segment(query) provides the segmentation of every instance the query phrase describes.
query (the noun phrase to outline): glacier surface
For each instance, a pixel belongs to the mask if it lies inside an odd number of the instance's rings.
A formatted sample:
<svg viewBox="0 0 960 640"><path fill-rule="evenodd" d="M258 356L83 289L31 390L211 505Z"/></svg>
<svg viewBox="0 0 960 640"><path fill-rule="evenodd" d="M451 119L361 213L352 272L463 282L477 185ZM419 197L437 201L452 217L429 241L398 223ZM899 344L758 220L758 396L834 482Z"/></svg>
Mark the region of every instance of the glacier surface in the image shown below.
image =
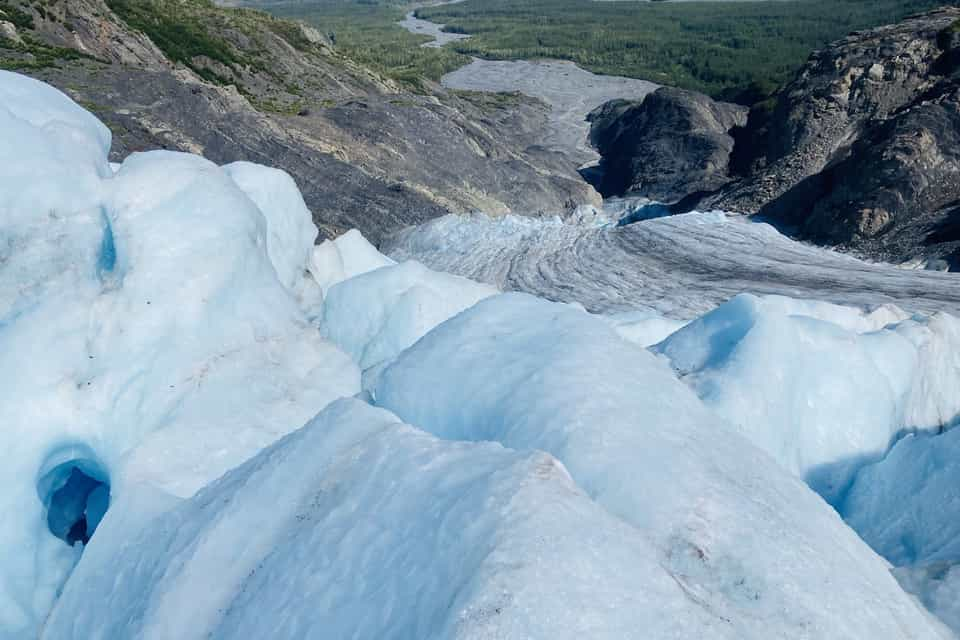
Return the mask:
<svg viewBox="0 0 960 640"><path fill-rule="evenodd" d="M0 638L35 637L77 558L77 553L50 532L45 513L76 467L109 481L111 503L140 500L139 509L167 503L157 496L187 497L281 436L301 426L333 399L360 391L360 370L347 355L323 339L306 319L291 289L317 233L292 181L272 170L249 165L222 169L196 156L159 152L131 155L114 174L107 163L110 131L57 91L20 75L0 74L0 126L5 142L0 151L0 350L7 375L0 391L3 413L2 444L9 458L0 470L0 507L11 516L0 521ZM81 498L79 517L90 507L90 492ZM112 508L96 532L110 528Z"/></svg>
<svg viewBox="0 0 960 640"><path fill-rule="evenodd" d="M684 591L727 624L724 629L688 631L689 637L767 638L774 623L785 637L857 637L858 633L896 635L899 622L857 609L863 600L887 601L896 588L888 572L824 503L706 408L660 358L621 339L606 323L576 309L521 294L508 294L485 300L436 329L403 354L380 375L374 391L375 402L412 423L448 439L499 442L512 449L541 449L554 455L593 499L644 533L656 547L660 565L682 585ZM846 576L841 582L822 581L830 572ZM833 619L838 610L848 611L844 625ZM775 577L768 572L771 558L778 558ZM813 539L824 541L801 552Z"/></svg>
<svg viewBox="0 0 960 640"><path fill-rule="evenodd" d="M416 261L408 261L401 264L385 266L356 276L332 286L324 299L321 324L324 335L347 352L365 370L395 357L436 326L482 299L498 293L496 288L453 275L431 271Z"/></svg>
<svg viewBox="0 0 960 640"><path fill-rule="evenodd" d="M712 408L756 444L775 457L782 466L800 476L833 505L841 500L856 470L867 461L880 458L903 432L941 429L960 413L960 397L953 391L960 387L960 322L946 314L908 316L896 307L885 306L863 314L852 308L773 296L762 298L743 293L674 333L653 349L668 358L679 376Z"/></svg>
<svg viewBox="0 0 960 640"><path fill-rule="evenodd" d="M165 152L136 153L116 166L107 163L111 132L61 93L32 79L0 71L0 203L0 408L0 444L9 452L0 477L0 640L315 638L724 638L949 638L951 633L914 598L955 626L954 468L958 333L952 276L897 270L794 244L768 228L709 213L615 227L523 219L446 218L403 234L387 258L354 231L314 247L317 231L293 181L282 172L242 162L220 167L196 156ZM832 304L765 294L811 297L820 288ZM524 289L553 300L497 290Z"/></svg>
<svg viewBox="0 0 960 640"><path fill-rule="evenodd" d="M688 214L644 220L622 226L565 224L558 218L537 219L511 216L492 218L481 214L445 216L399 233L384 246L386 254L397 260L415 259L432 268L491 284L505 291L520 291L559 301L582 303L591 312L612 313L650 310L677 320L690 320L709 311L739 293L778 295L870 308L892 303L912 311L944 311L960 315L960 282L954 274L914 270L862 261L852 256L790 240L769 225L718 212L694 212Z"/></svg>
<svg viewBox="0 0 960 640"><path fill-rule="evenodd" d="M870 545L896 566L894 573L905 589L914 594L956 632L960 634L960 537L960 519L956 518L960 505L960 430L955 429L937 433L910 434L899 441L884 459L860 469L840 509L844 517Z"/></svg>

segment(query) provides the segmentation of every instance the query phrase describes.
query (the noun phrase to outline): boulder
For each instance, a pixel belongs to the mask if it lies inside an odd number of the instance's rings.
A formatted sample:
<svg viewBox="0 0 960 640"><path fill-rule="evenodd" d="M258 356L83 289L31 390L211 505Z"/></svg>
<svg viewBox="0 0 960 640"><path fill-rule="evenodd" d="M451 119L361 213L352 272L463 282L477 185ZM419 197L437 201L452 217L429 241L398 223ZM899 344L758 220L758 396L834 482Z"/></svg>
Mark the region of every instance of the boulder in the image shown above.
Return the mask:
<svg viewBox="0 0 960 640"><path fill-rule="evenodd" d="M692 193L715 191L730 181L729 161L734 145L731 129L746 125L747 108L729 103L717 102L704 94L663 86L640 101L614 100L599 107L588 116L591 123L591 142L602 156L599 188L604 195L638 194L662 202L674 202Z"/></svg>
<svg viewBox="0 0 960 640"><path fill-rule="evenodd" d="M0 39L5 39L13 42L16 44L22 44L22 40L14 24L8 21L0 20Z"/></svg>

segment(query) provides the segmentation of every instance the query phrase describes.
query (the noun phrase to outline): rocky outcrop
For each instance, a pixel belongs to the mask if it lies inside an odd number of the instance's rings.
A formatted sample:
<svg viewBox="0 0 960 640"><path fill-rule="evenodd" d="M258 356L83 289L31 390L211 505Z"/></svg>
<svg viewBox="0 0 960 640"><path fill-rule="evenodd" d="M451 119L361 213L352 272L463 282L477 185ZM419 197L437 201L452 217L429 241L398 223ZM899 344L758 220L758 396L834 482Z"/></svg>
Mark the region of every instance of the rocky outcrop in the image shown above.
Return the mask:
<svg viewBox="0 0 960 640"><path fill-rule="evenodd" d="M603 155L607 190L633 190L654 199L676 203L671 210L718 208L758 215L796 236L826 245L843 247L877 259L960 269L960 8L950 7L906 19L898 24L855 33L813 54L791 82L751 110L744 125L742 111L724 110L707 97L674 90L659 90L642 103L609 103L594 113L594 141Z"/></svg>
<svg viewBox="0 0 960 640"><path fill-rule="evenodd" d="M755 150L765 166L737 189L725 195L725 202L738 202L743 210L755 210L779 196L805 178L819 172L828 164L846 155L867 129L914 104L944 79L941 66L944 54L940 34L960 18L960 9L946 9L905 20L901 23L853 34L813 54L794 79L779 91L774 109L769 118L767 142Z"/></svg>
<svg viewBox="0 0 960 640"><path fill-rule="evenodd" d="M930 97L866 129L843 157L760 208L760 214L793 226L801 236L822 243L855 247L877 257L895 260L955 258L960 242L960 233L946 229L957 225L955 211L960 203L960 88L953 88L943 94Z"/></svg>
<svg viewBox="0 0 960 640"><path fill-rule="evenodd" d="M324 236L330 237L356 227L375 242L399 228L448 213L483 210L489 213L552 214L573 210L578 204L597 203L600 196L577 175L575 164L536 145L547 124L546 105L530 99L486 101L433 86L430 95L414 94L343 56L318 32L253 11L218 8L206 0L71 0L40 5L23 0L2 0L0 4L16 8L26 45L0 36L0 60L4 67L17 69L61 88L106 123L114 133L113 159L118 160L135 151L163 148L199 153L219 163L245 159L283 168L297 180ZM164 29L170 29L179 44L196 35L190 46L164 45Z"/></svg>
<svg viewBox="0 0 960 640"><path fill-rule="evenodd" d="M8 21L0 20L0 39L5 39L16 45L24 44L15 25Z"/></svg>
<svg viewBox="0 0 960 640"><path fill-rule="evenodd" d="M946 8L889 26L853 34L812 55L797 77L780 91L766 126L766 140L754 149L753 172L737 184L702 204L759 214L808 240L851 248L872 257L896 261L919 261L938 267L957 262L960 233L956 230L960 191L960 67L959 8Z"/></svg>
<svg viewBox="0 0 960 640"><path fill-rule="evenodd" d="M663 86L638 102L617 100L606 103L589 114L591 142L602 156L600 190L606 195L621 195L628 192L664 202L673 202L693 193L715 191L730 181L729 164L734 142L731 131L746 124L747 109L742 106L715 101L705 95Z"/></svg>

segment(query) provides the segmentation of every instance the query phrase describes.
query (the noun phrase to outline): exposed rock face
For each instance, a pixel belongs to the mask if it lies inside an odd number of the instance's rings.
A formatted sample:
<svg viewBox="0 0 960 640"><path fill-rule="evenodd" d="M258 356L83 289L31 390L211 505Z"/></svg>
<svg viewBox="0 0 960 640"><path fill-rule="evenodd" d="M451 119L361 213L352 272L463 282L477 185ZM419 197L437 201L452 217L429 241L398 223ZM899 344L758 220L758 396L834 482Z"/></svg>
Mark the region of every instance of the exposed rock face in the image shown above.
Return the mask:
<svg viewBox="0 0 960 640"><path fill-rule="evenodd" d="M766 147L757 149L767 166L738 189L725 196L728 202L739 201L744 210L754 210L780 195L801 180L820 171L830 162L847 153L855 141L876 121L882 121L912 104L942 80L938 63L944 54L938 35L960 17L960 10L945 9L889 26L853 34L812 55L793 81L781 89L768 127L769 131Z"/></svg>
<svg viewBox="0 0 960 640"><path fill-rule="evenodd" d="M715 101L705 95L669 87L661 87L638 102L619 100L609 102L590 113L591 141L602 156L600 189L603 194L619 195L630 192L663 202L674 202L694 192L713 192L730 181L729 160L735 143L730 130L746 125L747 109L742 106Z"/></svg>
<svg viewBox="0 0 960 640"><path fill-rule="evenodd" d="M22 44L22 40L20 37L15 25L7 21L0 20L0 38L6 39L16 44Z"/></svg>
<svg viewBox="0 0 960 640"><path fill-rule="evenodd" d="M674 210L715 207L763 216L802 238L828 245L845 247L878 259L960 269L960 8L953 7L906 19L902 23L853 34L812 55L793 80L776 94L772 108L753 108L744 126L743 112L721 107L704 96L661 89L639 104L611 102L594 113L593 139L604 157L606 190L632 190L657 200L680 200Z"/></svg>
<svg viewBox="0 0 960 640"><path fill-rule="evenodd" d="M899 24L856 33L812 55L795 79L779 92L776 107L769 119L765 144L757 147L753 174L706 204L762 215L785 225L801 236L823 244L847 246L874 257L896 261L919 260L942 265L941 259L956 263L960 234L956 229L960 192L960 43L957 30L960 9L948 8L908 19Z"/></svg>
<svg viewBox="0 0 960 640"><path fill-rule="evenodd" d="M225 63L200 54L184 62L173 61L146 35L131 27L102 0L72 0L51 4L41 13L26 0L9 0L34 19L29 34L34 41L81 52L88 58L58 60L55 65L36 65L36 55L0 38L0 59L62 89L102 119L114 132L113 159L120 160L132 151L165 148L200 153L219 163L245 159L283 168L296 179L323 235L330 237L355 226L375 242L396 229L449 213L481 209L492 214L511 212L522 214L563 213L582 203L598 203L599 195L576 174L576 165L556 153L537 148L536 143L547 123L546 106L524 97L489 102L434 86L432 95L414 95L339 54L319 32L253 12L217 8L204 0L184 0L177 5L176 17L224 42L236 60Z"/></svg>
<svg viewBox="0 0 960 640"><path fill-rule="evenodd" d="M797 227L803 236L819 242L855 246L881 258L942 257L952 255L960 244L958 232L944 233L944 225L950 226L950 213L960 201L960 87L930 98L872 126L861 135L844 157L820 172L802 181L783 195L761 208L760 213Z"/></svg>

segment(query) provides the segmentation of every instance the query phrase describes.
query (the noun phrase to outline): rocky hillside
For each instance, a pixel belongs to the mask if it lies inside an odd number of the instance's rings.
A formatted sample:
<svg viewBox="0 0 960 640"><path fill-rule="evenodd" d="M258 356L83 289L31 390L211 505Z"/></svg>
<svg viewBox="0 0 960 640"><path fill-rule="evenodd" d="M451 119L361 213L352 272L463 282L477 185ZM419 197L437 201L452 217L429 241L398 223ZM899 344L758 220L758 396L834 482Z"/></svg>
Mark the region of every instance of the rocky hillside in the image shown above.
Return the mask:
<svg viewBox="0 0 960 640"><path fill-rule="evenodd" d="M955 228L960 222L960 42L957 31L960 9L951 8L906 20L900 24L854 34L813 55L794 80L780 91L768 127L767 139L757 148L759 168L745 181L723 196L720 202L740 209L753 210L795 229L800 236L819 242L854 247L876 257L897 260L946 260L956 266L960 236Z"/></svg>
<svg viewBox="0 0 960 640"><path fill-rule="evenodd" d="M793 80L768 101L751 110L746 126L726 132L724 122L710 130L717 141L714 146L673 144L673 160L646 177L646 184L675 184L675 167L687 165L709 176L712 193L688 203L759 214L800 237L827 245L846 247L875 258L898 262L915 261L935 268L960 267L960 8L946 8L907 19L899 24L855 33L812 55ZM714 104L687 111L672 128L683 131L704 129L704 115L722 105ZM633 146L646 150L665 138L663 127L644 127ZM675 200L702 190L705 182L693 180L685 189L668 193Z"/></svg>
<svg viewBox="0 0 960 640"><path fill-rule="evenodd" d="M319 31L249 10L218 7L208 0L0 0L0 66L33 75L60 88L104 120L113 131L116 160L134 151L162 148L200 153L219 163L245 159L281 167L295 177L323 233L330 237L354 226L375 240L400 227L455 211L483 210L494 213L562 213L582 203L598 201L598 195L580 179L570 161L535 145L546 122L546 106L519 96L482 96L428 87L427 95L411 93L341 55Z"/></svg>

